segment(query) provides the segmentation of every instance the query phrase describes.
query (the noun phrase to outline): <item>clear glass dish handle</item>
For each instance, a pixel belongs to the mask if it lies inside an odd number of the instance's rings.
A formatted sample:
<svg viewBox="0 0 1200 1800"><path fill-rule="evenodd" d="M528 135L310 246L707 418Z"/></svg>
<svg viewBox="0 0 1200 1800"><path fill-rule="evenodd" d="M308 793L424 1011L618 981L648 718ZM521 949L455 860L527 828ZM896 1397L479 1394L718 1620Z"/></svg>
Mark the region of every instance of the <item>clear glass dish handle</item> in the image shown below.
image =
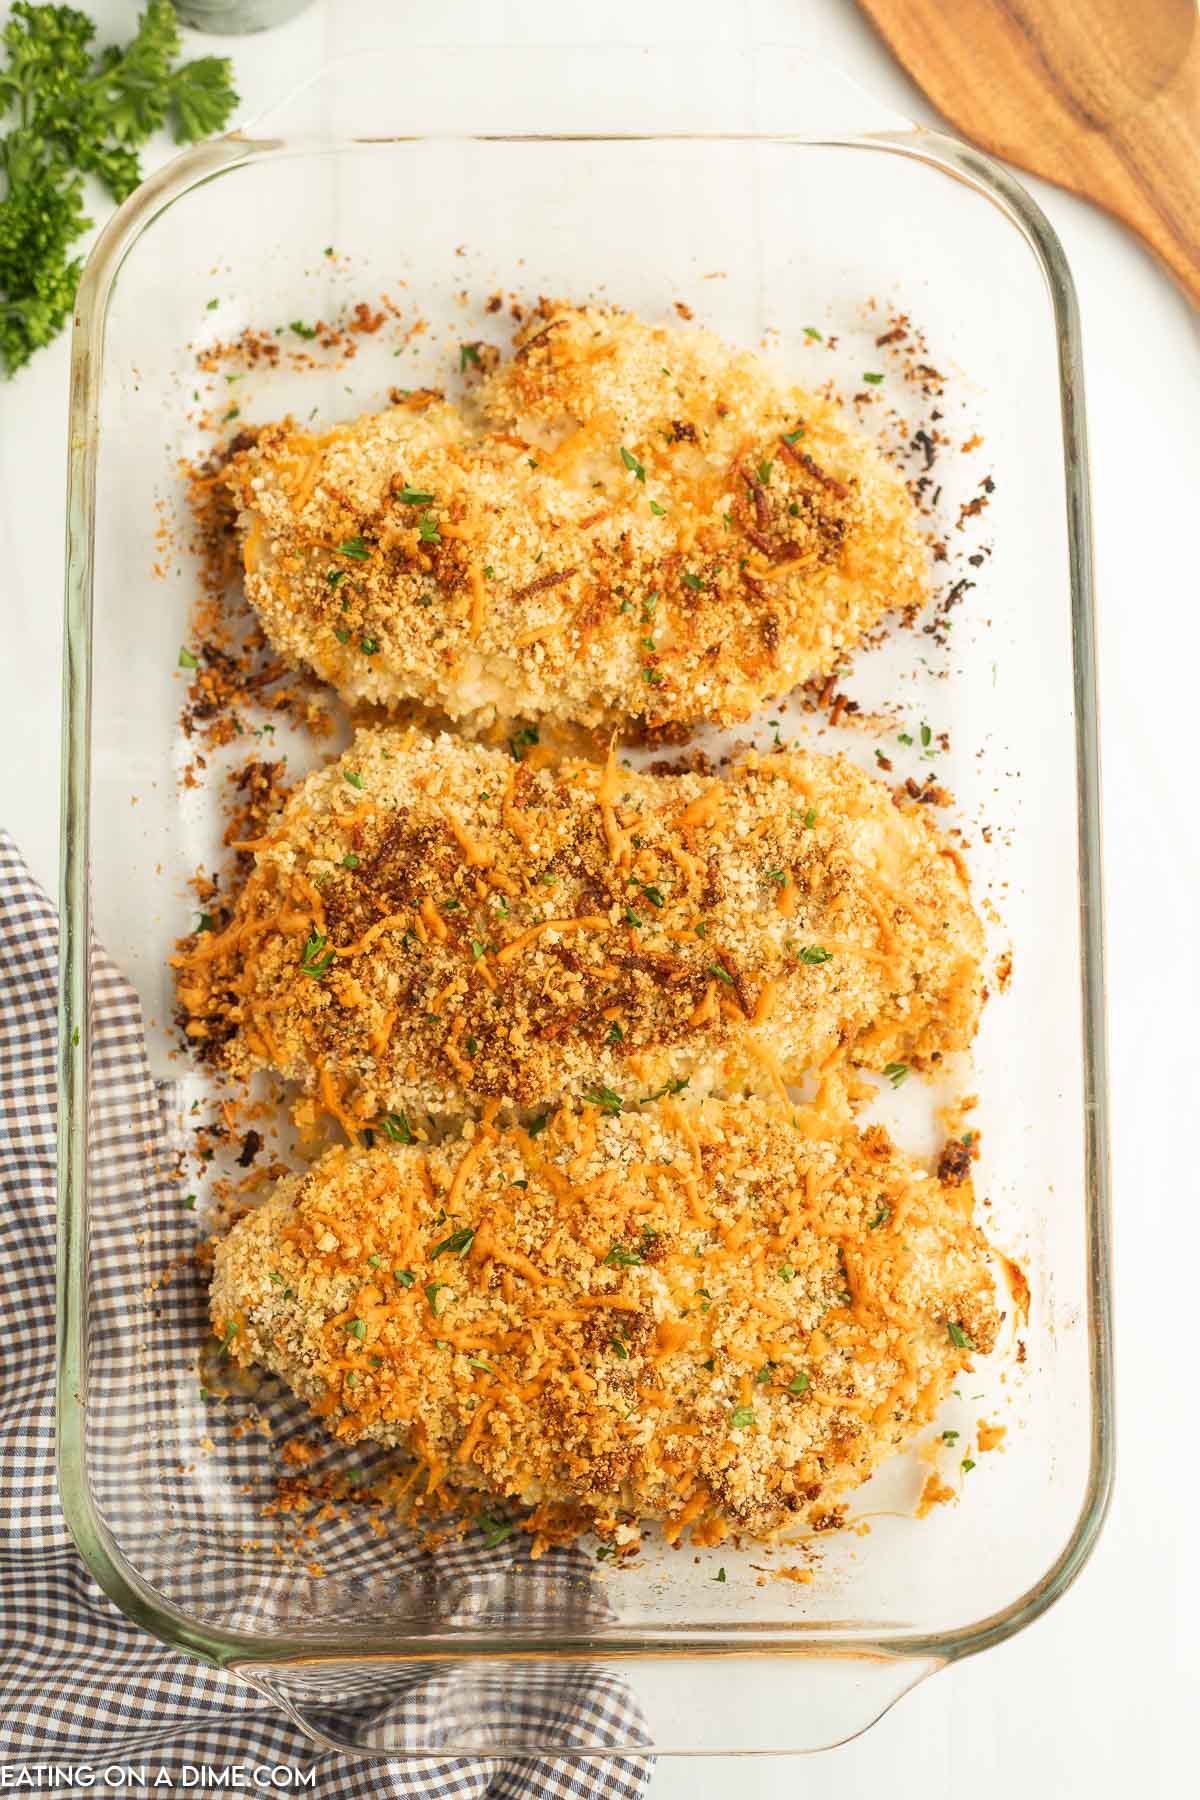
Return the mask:
<svg viewBox="0 0 1200 1800"><path fill-rule="evenodd" d="M943 1664L945 1658L826 1652L797 1656L782 1647L779 1657L755 1655L753 1682L734 1681L729 1661L740 1662L737 1652L631 1658L499 1657L402 1662L385 1659L238 1663L231 1671L277 1705L321 1748L351 1753L424 1758L764 1753L792 1754L834 1747L867 1729L907 1692Z"/></svg>

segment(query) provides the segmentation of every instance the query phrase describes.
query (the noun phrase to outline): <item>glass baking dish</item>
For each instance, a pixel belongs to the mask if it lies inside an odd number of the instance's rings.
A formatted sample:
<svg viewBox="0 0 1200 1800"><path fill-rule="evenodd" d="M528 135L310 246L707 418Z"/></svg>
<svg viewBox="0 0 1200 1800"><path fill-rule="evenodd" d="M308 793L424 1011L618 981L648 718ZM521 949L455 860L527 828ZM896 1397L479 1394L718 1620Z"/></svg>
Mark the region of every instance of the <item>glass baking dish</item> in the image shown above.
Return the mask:
<svg viewBox="0 0 1200 1800"><path fill-rule="evenodd" d="M926 1673L1022 1629L1064 1591L1093 1548L1107 1505L1113 1462L1102 938L1090 532L1078 321L1070 276L1048 222L1011 176L977 152L883 112L832 71L784 51L427 51L343 60L254 131L187 151L140 189L101 235L79 290L73 351L64 732L59 1379L60 1480L67 1517L89 1567L134 1621L270 1694L322 1744L378 1755L814 1750L861 1730ZM206 1082L177 1052L166 957L193 915L185 881L214 856L218 817L209 790L181 787L179 647L189 636L189 554L155 537L181 501L177 462L211 443L186 417L195 399L250 418L347 415L381 403L389 384L443 379L458 342L497 333L481 302L492 291L610 298L659 318L681 302L730 339L762 347L803 380L862 390L861 371L884 374L865 422L910 444L919 422L916 392L880 338L899 314L919 328L946 441L930 525L949 548L940 591L960 572L975 584L940 631L900 630L854 657L844 688L864 709L900 700L890 736L826 728L823 714L777 705L742 733L769 747L774 729L872 762L879 742L923 779L922 751L896 748L928 718L950 743L925 755L949 790L998 960L1011 950L1012 980L989 1003L971 1068L951 1071L933 1101L978 1090L983 1152L976 1181L990 1238L1029 1275L1032 1314L940 1422L969 1447L979 1415L1007 1423L1003 1449L954 1479L962 1499L913 1517L935 1450L895 1461L854 1499L859 1526L821 1539L807 1584L776 1580L760 1546L672 1552L651 1544L631 1570L598 1566L584 1545L528 1563L503 1546L448 1574L416 1544L374 1535L349 1506L309 1559L281 1549L263 1515L280 1469L265 1435L231 1429L250 1404L201 1397L204 1288L190 1258L197 1218L141 1150L147 1118L103 1119L92 1056L99 991L89 948L95 936L139 991L169 1144ZM254 327L325 317L387 290L402 319L314 374L280 364L199 376L196 351ZM879 1099L880 1114L918 1152L937 1147L930 1092L917 1082ZM88 1164L98 1125L129 1133L128 1177L114 1184ZM299 1409L274 1390L256 1400L278 1430L300 1425ZM588 1699L624 1683L627 1723L615 1729Z"/></svg>

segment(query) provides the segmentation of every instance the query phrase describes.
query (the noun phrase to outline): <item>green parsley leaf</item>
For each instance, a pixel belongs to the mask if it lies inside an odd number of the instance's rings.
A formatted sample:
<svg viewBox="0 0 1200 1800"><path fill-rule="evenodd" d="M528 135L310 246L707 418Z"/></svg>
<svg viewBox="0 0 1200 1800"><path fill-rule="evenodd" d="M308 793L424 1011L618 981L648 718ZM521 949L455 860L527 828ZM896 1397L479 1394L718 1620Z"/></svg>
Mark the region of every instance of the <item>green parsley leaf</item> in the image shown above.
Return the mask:
<svg viewBox="0 0 1200 1800"><path fill-rule="evenodd" d="M877 385L883 381L884 377L883 373L873 372L866 372L862 377L865 382L873 385Z"/></svg>
<svg viewBox="0 0 1200 1800"><path fill-rule="evenodd" d="M893 1088L898 1088L907 1078L910 1071L907 1064L894 1062L885 1066L882 1072L884 1077L889 1080Z"/></svg>
<svg viewBox="0 0 1200 1800"><path fill-rule="evenodd" d="M689 572L685 572L682 577L684 583L690 588L696 591L703 590L704 583L700 578Z"/></svg>
<svg viewBox="0 0 1200 1800"><path fill-rule="evenodd" d="M943 1431L942 1436L943 1441L948 1445L953 1446L958 1440L960 1433L957 1429L948 1429Z"/></svg>
<svg viewBox="0 0 1200 1800"><path fill-rule="evenodd" d="M342 860L342 866L348 869L355 869L359 867L360 861L357 855L351 852L346 855Z"/></svg>
<svg viewBox="0 0 1200 1800"><path fill-rule="evenodd" d="M973 1339L960 1323L950 1321L946 1324L950 1341L954 1347L975 1350L976 1345Z"/></svg>
<svg viewBox="0 0 1200 1800"><path fill-rule="evenodd" d="M585 1103L597 1106L604 1114L615 1115L621 1111L624 1103L622 1096L606 1086L600 1084L591 1092L583 1094L582 1098Z"/></svg>
<svg viewBox="0 0 1200 1800"><path fill-rule="evenodd" d="M661 1086L649 1094L642 1096L638 1102L639 1105L650 1104L667 1095L675 1095L687 1088L690 1083L690 1078L674 1078L667 1081Z"/></svg>
<svg viewBox="0 0 1200 1800"><path fill-rule="evenodd" d="M733 1410L731 1417L731 1425L735 1430L750 1426L754 1420L754 1411L751 1406L740 1405Z"/></svg>
<svg viewBox="0 0 1200 1800"><path fill-rule="evenodd" d="M794 1279L796 1271L792 1265L785 1263L779 1267L778 1274L779 1278L786 1283L790 1283Z"/></svg>
<svg viewBox="0 0 1200 1800"><path fill-rule="evenodd" d="M644 466L623 445L620 450L621 459L626 469L635 475L639 482L644 483L646 478Z"/></svg>
<svg viewBox="0 0 1200 1800"><path fill-rule="evenodd" d="M464 372L469 365L480 366L480 357L478 345L474 343L462 343L460 347L459 355L460 373Z"/></svg>
<svg viewBox="0 0 1200 1800"><path fill-rule="evenodd" d="M462 1257L470 1246L475 1234L474 1228L462 1227L454 1232L434 1246L429 1253L429 1260L435 1260L444 1253L451 1253Z"/></svg>
<svg viewBox="0 0 1200 1800"><path fill-rule="evenodd" d="M809 966L819 966L832 959L832 953L822 946L802 946L797 954L800 962Z"/></svg>
<svg viewBox="0 0 1200 1800"><path fill-rule="evenodd" d="M369 1267L377 1268L381 1266L382 1258L377 1252L367 1258Z"/></svg>
<svg viewBox="0 0 1200 1800"><path fill-rule="evenodd" d="M961 1468L964 1474L968 1473L976 1467L976 1462L972 1459L968 1458L964 1458L961 1463Z"/></svg>
<svg viewBox="0 0 1200 1800"><path fill-rule="evenodd" d="M821 332L813 327L809 326L804 328L804 332L807 337L816 341L824 341Z"/></svg>
<svg viewBox="0 0 1200 1800"><path fill-rule="evenodd" d="M805 435L805 427L801 425L791 432L783 434L783 441L793 446L797 441Z"/></svg>
<svg viewBox="0 0 1200 1800"><path fill-rule="evenodd" d="M763 486L768 485L773 467L773 461L765 460L758 466L757 473L759 481Z"/></svg>
<svg viewBox="0 0 1200 1800"><path fill-rule="evenodd" d="M431 493L408 486L404 486L396 492L394 497L403 504L421 506L430 506L436 497Z"/></svg>
<svg viewBox="0 0 1200 1800"><path fill-rule="evenodd" d="M345 1328L348 1333L360 1341L364 1340L367 1332L366 1322L360 1318L355 1318L348 1322Z"/></svg>
<svg viewBox="0 0 1200 1800"><path fill-rule="evenodd" d="M898 741L904 746L911 747L914 741L910 733L905 732L898 734Z"/></svg>
<svg viewBox="0 0 1200 1800"><path fill-rule="evenodd" d="M470 1058L474 1058L478 1051L478 1040L473 1036L468 1036L465 1041L465 1045L467 1053Z"/></svg>
<svg viewBox="0 0 1200 1800"><path fill-rule="evenodd" d="M379 649L379 642L376 638L369 636L364 636L360 642L360 647L363 653L369 656L376 654Z"/></svg>
<svg viewBox="0 0 1200 1800"><path fill-rule="evenodd" d="M178 667L192 669L199 667L198 658L185 646L180 648L178 658Z"/></svg>
<svg viewBox="0 0 1200 1800"><path fill-rule="evenodd" d="M728 985L734 985L733 978L723 966L718 964L713 964L707 966L707 972Z"/></svg>
<svg viewBox="0 0 1200 1800"><path fill-rule="evenodd" d="M540 743L540 735L538 729L532 725L521 729L509 739L509 749L513 759L519 762L524 760L524 753L530 747Z"/></svg>
<svg viewBox="0 0 1200 1800"><path fill-rule="evenodd" d="M482 1516L479 1522L483 1534L486 1547L490 1549L496 1547L510 1536L515 1528L514 1523L503 1521L498 1521Z"/></svg>
<svg viewBox="0 0 1200 1800"><path fill-rule="evenodd" d="M618 1021L610 1021L610 1026L607 1041L611 1044L617 1043L623 1041L624 1033Z"/></svg>
<svg viewBox="0 0 1200 1800"><path fill-rule="evenodd" d="M361 536L355 536L344 541L335 547L335 553L351 559L363 561L370 559L371 551Z"/></svg>
<svg viewBox="0 0 1200 1800"><path fill-rule="evenodd" d="M332 948L326 949L327 939L323 934L313 931L307 940L303 950L301 966L302 972L318 982L325 978L336 957L336 950Z"/></svg>
<svg viewBox="0 0 1200 1800"><path fill-rule="evenodd" d="M492 1375L496 1375L496 1371L492 1366L482 1359L475 1357L468 1357L468 1366L475 1368Z"/></svg>
<svg viewBox="0 0 1200 1800"><path fill-rule="evenodd" d="M660 889L656 886L643 883L639 883L641 891L645 897L655 908L662 909L665 905L665 901Z"/></svg>
<svg viewBox="0 0 1200 1800"><path fill-rule="evenodd" d="M415 1277L413 1271L406 1269L393 1269L393 1279L403 1288L410 1288L414 1285Z"/></svg>
<svg viewBox="0 0 1200 1800"><path fill-rule="evenodd" d="M881 1205L879 1210L869 1224L868 1229L874 1231L881 1228L891 1216L891 1208L886 1205Z"/></svg>
<svg viewBox="0 0 1200 1800"><path fill-rule="evenodd" d="M419 537L422 542L441 542L440 532L437 523L429 511L422 513L418 521L418 527Z"/></svg>
<svg viewBox="0 0 1200 1800"><path fill-rule="evenodd" d="M652 499L649 503L650 510L653 515L661 517L666 515L667 509L662 506Z"/></svg>
<svg viewBox="0 0 1200 1800"><path fill-rule="evenodd" d="M350 632L345 629L335 628L334 635L338 642L344 645L349 643L350 639Z"/></svg>
<svg viewBox="0 0 1200 1800"><path fill-rule="evenodd" d="M306 340L316 339L317 329L301 321L292 321L289 328L293 333Z"/></svg>
<svg viewBox="0 0 1200 1800"><path fill-rule="evenodd" d="M537 1116L526 1126L527 1134L532 1138L538 1136L545 1130L551 1115L547 1112Z"/></svg>
<svg viewBox="0 0 1200 1800"><path fill-rule="evenodd" d="M726 1583L727 1577L725 1566L720 1566L714 1580L720 1583Z"/></svg>
<svg viewBox="0 0 1200 1800"><path fill-rule="evenodd" d="M431 1312L434 1317L440 1316L440 1311L437 1301L437 1296L440 1290L446 1287L446 1282L433 1282L425 1285L424 1290Z"/></svg>
<svg viewBox="0 0 1200 1800"><path fill-rule="evenodd" d="M381 1130L389 1140L405 1144L414 1144L416 1140L408 1122L405 1111L388 1112L378 1118L375 1122L376 1127Z"/></svg>
<svg viewBox="0 0 1200 1800"><path fill-rule="evenodd" d="M932 732L930 726L926 723L922 723L920 730L920 740L923 748L928 748L932 741Z"/></svg>
<svg viewBox="0 0 1200 1800"><path fill-rule="evenodd" d="M627 1360L629 1356L629 1350L619 1337L614 1335L609 1340L610 1347L619 1358L623 1360Z"/></svg>
<svg viewBox="0 0 1200 1800"><path fill-rule="evenodd" d="M349 784L359 790L363 790L363 779L360 773L343 770L344 780Z"/></svg>
<svg viewBox="0 0 1200 1800"><path fill-rule="evenodd" d="M799 1371L788 1385L787 1390L792 1395L799 1396L807 1390L810 1384L809 1375L804 1371Z"/></svg>
<svg viewBox="0 0 1200 1800"><path fill-rule="evenodd" d="M629 1267L641 1264L642 1260L641 1255L618 1242L614 1242L603 1260L604 1266L617 1267Z"/></svg>

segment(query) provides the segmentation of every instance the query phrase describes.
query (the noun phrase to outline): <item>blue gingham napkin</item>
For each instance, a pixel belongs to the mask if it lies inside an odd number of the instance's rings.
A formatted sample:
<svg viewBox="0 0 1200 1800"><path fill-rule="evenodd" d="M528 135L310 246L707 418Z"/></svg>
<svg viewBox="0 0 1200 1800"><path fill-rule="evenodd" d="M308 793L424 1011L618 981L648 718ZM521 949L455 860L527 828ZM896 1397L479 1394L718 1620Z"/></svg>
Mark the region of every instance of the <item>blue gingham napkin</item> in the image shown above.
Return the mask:
<svg viewBox="0 0 1200 1800"><path fill-rule="evenodd" d="M136 1761L170 1773L154 1792L185 1786L184 1768L317 1768L315 1785L301 1790L331 1800L400 1796L435 1800L643 1800L654 1759L632 1755L585 1762L556 1759L359 1760L319 1750L264 1698L234 1679L165 1648L127 1619L99 1588L76 1552L59 1509L54 1468L54 1391L55 1069L57 917L6 834L0 830L0 1284L5 1310L0 1352L0 1766L32 1772L28 1785L59 1794L103 1790L103 1769ZM137 1098L157 1114L149 1068L140 1050L141 1016L136 993L101 956L96 962L93 1071L114 1088L102 1098L120 1115ZM609 1677L581 1683L578 1700L593 1742L644 1740L645 1728L629 1690ZM538 1706L533 1693L505 1696L510 1712ZM80 1768L91 1771L91 1781L77 1786Z"/></svg>

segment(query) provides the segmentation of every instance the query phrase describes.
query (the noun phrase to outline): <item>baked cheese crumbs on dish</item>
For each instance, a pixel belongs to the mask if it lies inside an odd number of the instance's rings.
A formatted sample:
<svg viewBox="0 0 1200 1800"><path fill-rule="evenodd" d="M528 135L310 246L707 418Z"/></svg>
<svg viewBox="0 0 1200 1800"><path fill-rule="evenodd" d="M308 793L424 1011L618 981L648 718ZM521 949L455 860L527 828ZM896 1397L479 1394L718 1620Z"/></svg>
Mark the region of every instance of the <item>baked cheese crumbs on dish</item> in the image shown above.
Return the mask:
<svg viewBox="0 0 1200 1800"><path fill-rule="evenodd" d="M983 996L982 935L959 858L920 807L900 808L887 788L840 756L751 753L724 781L696 774L652 775L575 760L547 770L473 742L388 729L361 731L343 758L303 781L263 839L227 924L184 941L175 961L184 1026L195 1048L239 1077L266 1066L302 1084L351 1132L398 1114L406 1135L421 1116L460 1113L488 1099L532 1109L578 1094L600 1113L641 1102L667 1086L773 1088L848 1062L880 1071L927 1064L971 1041Z"/></svg>
<svg viewBox="0 0 1200 1800"><path fill-rule="evenodd" d="M474 1485L527 1506L565 1509L573 1528L609 1535L623 1522L658 1519L671 1539L690 1526L694 1542L717 1543L731 1527L757 1536L822 1512L928 1422L974 1354L992 1350L1000 1324L984 1239L973 1222L970 1183L948 1188L896 1149L881 1127L858 1132L815 1112L788 1116L763 1104L662 1101L633 1115L565 1107L541 1135L482 1123L443 1148L334 1149L307 1174L288 1177L216 1246L211 1325L237 1363L260 1363L286 1381L340 1437L402 1447L420 1458L427 1487Z"/></svg>
<svg viewBox="0 0 1200 1800"><path fill-rule="evenodd" d="M317 434L278 422L234 458L227 477L239 510L247 596L277 649L311 668L351 702L421 701L476 725L500 714L606 726L639 719L655 729L704 719L724 726L835 663L890 607L913 610L927 598L927 556L904 481L829 400L781 383L761 357L731 349L710 333L651 325L619 309L546 307L522 331L513 358L482 382L469 420L437 390L417 390L389 410Z"/></svg>

